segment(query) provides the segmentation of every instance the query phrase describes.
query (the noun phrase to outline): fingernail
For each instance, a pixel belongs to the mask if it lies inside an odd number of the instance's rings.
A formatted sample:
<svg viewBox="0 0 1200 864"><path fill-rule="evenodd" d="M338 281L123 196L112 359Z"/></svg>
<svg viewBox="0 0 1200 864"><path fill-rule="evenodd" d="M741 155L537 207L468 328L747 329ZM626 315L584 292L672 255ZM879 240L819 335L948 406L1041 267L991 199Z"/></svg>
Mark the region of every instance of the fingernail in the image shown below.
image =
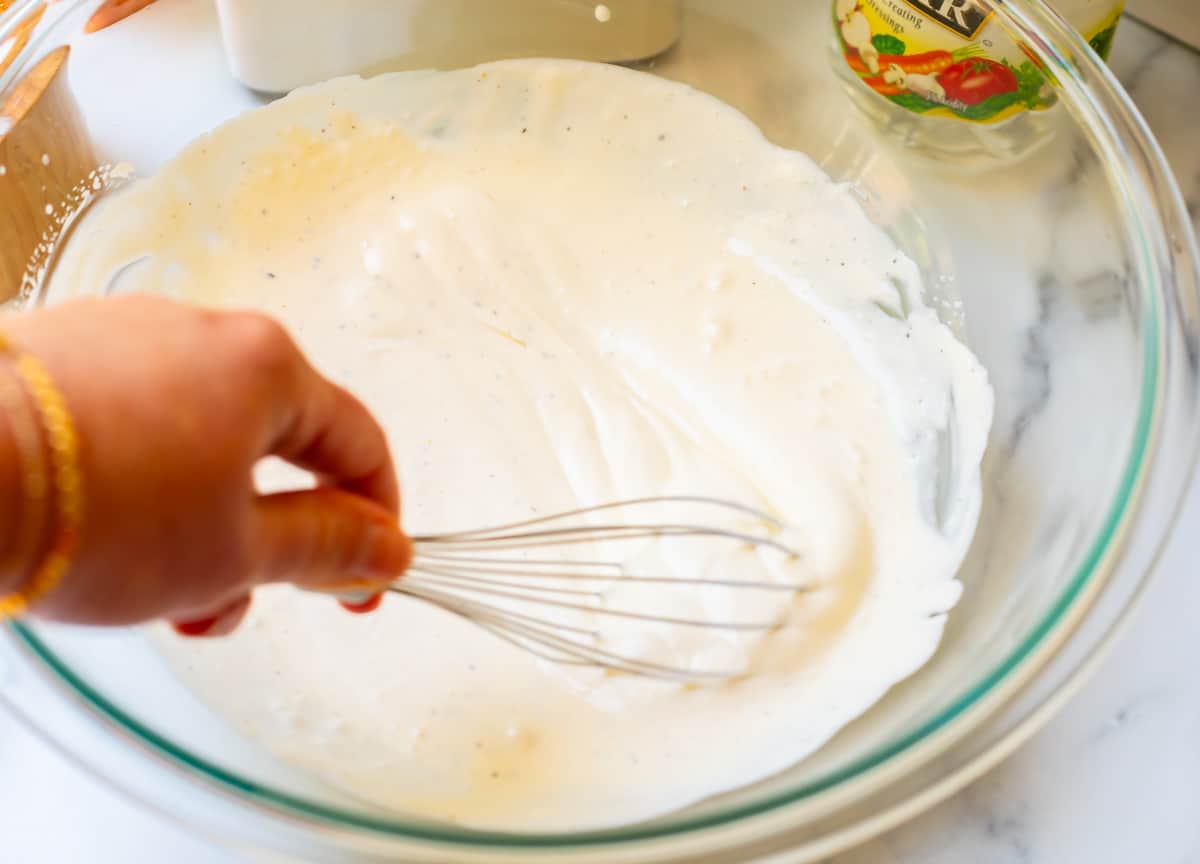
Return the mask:
<svg viewBox="0 0 1200 864"><path fill-rule="evenodd" d="M395 578L406 570L412 558L412 545L410 539L393 525L376 525L369 528L366 537L366 551L362 560L362 567L365 572Z"/></svg>
<svg viewBox="0 0 1200 864"><path fill-rule="evenodd" d="M215 615L190 621L170 622L172 626L178 634L188 637L211 637L227 635L237 628L250 606L250 597L244 597L230 604Z"/></svg>
<svg viewBox="0 0 1200 864"><path fill-rule="evenodd" d="M219 614L213 625L204 635L208 636L223 636L231 634L241 623L250 607L250 598L245 598L236 602Z"/></svg>
<svg viewBox="0 0 1200 864"><path fill-rule="evenodd" d="M198 637L207 634L216 624L221 616L215 616L207 618L199 619L191 621L176 621L170 623L177 634L187 637Z"/></svg>
<svg viewBox="0 0 1200 864"><path fill-rule="evenodd" d="M377 593L360 602L343 599L337 600L341 606L348 611L357 614L366 614L375 611L381 605L383 598L383 593Z"/></svg>

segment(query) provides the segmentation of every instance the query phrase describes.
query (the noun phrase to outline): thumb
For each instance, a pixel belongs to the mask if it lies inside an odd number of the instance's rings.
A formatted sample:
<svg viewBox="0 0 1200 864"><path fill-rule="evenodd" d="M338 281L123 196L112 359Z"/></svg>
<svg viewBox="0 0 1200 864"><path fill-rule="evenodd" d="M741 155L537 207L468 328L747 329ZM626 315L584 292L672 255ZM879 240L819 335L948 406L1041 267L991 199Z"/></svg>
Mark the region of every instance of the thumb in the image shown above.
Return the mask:
<svg viewBox="0 0 1200 864"><path fill-rule="evenodd" d="M318 489L261 496L256 502L257 526L254 538L257 568L262 582L289 581L302 587L335 592L359 592L380 589L403 573L411 561L413 544L401 530L394 516L381 506L363 497L338 489L322 487Z"/></svg>

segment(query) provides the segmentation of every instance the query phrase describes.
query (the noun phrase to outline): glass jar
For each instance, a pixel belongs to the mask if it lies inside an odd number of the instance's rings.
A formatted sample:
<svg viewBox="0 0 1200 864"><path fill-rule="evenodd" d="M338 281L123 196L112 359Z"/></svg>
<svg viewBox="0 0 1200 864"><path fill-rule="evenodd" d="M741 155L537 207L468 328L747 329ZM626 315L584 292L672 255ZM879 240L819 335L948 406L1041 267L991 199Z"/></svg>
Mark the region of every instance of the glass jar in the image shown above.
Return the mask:
<svg viewBox="0 0 1200 864"><path fill-rule="evenodd" d="M1059 102L1052 82L1054 73L996 13L991 0L833 0L835 65L856 102L878 123L911 146L942 159L965 163L1020 158L1053 135L1054 120L1045 113ZM1125 0L1054 0L1054 8L1106 60Z"/></svg>

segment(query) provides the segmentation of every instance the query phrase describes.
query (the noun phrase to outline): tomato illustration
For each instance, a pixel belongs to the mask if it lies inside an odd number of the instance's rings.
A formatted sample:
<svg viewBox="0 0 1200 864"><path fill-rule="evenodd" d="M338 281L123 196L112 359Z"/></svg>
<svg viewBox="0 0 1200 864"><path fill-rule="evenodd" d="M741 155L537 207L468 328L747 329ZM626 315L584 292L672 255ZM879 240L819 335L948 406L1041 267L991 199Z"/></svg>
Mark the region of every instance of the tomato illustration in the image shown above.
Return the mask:
<svg viewBox="0 0 1200 864"><path fill-rule="evenodd" d="M969 58L957 62L944 69L937 77L938 82L944 90L948 99L957 101L969 106L975 105L993 96L1018 91L1017 75L1007 65L987 58Z"/></svg>

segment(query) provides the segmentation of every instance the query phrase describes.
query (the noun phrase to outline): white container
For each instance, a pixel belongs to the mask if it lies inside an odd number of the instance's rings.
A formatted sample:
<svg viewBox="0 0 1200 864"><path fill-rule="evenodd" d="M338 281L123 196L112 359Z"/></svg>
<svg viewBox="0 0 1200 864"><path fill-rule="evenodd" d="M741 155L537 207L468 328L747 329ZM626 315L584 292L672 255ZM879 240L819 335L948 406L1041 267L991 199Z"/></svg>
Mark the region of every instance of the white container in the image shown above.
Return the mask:
<svg viewBox="0 0 1200 864"><path fill-rule="evenodd" d="M972 170L1022 158L1049 142L1060 122L1053 111L1060 99L1053 72L995 13L1000 0L832 0L834 64L852 97L881 128L887 129L893 138L938 160ZM1126 0L1049 0L1049 4L1082 36L1102 59L1108 56Z"/></svg>
<svg viewBox="0 0 1200 864"><path fill-rule="evenodd" d="M232 72L246 87L274 94L341 75L421 68L452 68L505 58L543 56L625 63L652 57L670 48L678 38L680 17L679 0L608 0L600 5L586 0L217 0L223 37Z"/></svg>

